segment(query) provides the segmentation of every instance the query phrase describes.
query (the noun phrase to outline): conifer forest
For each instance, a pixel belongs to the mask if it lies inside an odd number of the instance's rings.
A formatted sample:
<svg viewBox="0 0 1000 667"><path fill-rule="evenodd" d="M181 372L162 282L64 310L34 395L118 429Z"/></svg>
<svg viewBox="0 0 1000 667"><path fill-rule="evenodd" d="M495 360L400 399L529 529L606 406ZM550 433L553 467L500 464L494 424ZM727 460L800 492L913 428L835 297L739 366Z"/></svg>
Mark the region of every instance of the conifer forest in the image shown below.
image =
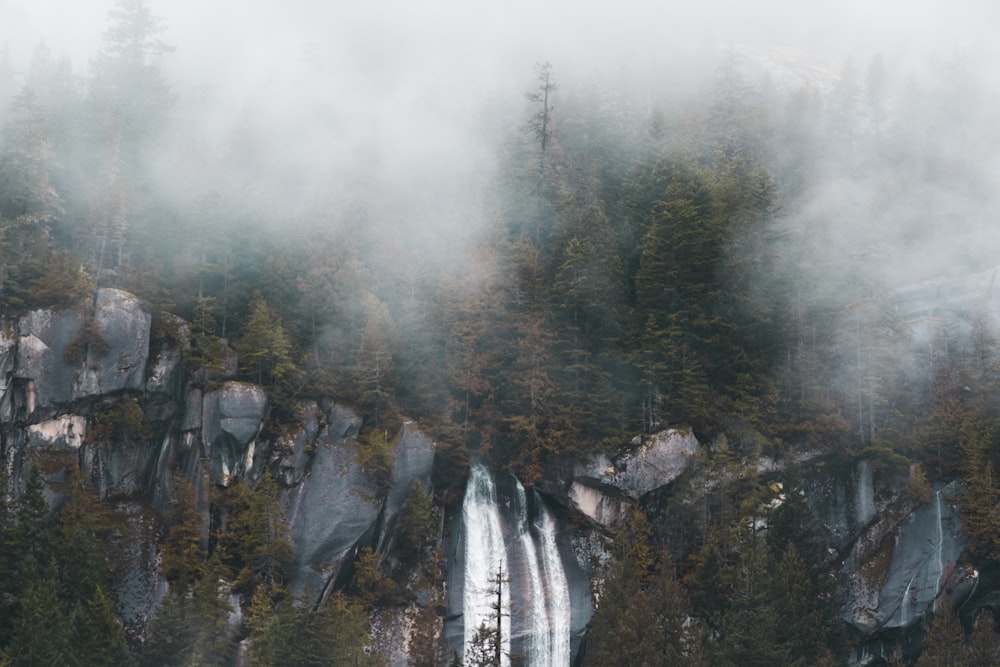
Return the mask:
<svg viewBox="0 0 1000 667"><path fill-rule="evenodd" d="M0 666L674 667L1000 665L1000 284L1000 93L994 37L1000 14L987 2L792 7L779 2L644 3L477 7L440 0L315 3L8 0L0 10Z"/></svg>

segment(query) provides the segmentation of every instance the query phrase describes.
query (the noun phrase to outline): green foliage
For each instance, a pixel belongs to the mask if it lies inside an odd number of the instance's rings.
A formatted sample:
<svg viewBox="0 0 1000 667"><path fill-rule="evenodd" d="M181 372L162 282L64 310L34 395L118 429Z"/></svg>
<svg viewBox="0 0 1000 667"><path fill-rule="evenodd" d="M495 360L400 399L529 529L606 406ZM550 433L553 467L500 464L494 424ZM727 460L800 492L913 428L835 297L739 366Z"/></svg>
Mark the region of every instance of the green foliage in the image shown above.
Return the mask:
<svg viewBox="0 0 1000 667"><path fill-rule="evenodd" d="M236 479L223 493L220 504L224 515L223 527L216 534L216 547L227 570L227 577L232 583L232 590L249 595L259 584L275 589L283 586L289 569L294 561L289 533L280 501L280 489L271 476L266 475L253 490L243 479Z"/></svg>
<svg viewBox="0 0 1000 667"><path fill-rule="evenodd" d="M139 401L136 397L129 397L115 403L109 407L91 413L86 439L87 443L107 443L112 441L134 443L140 442L149 438L152 433L152 428L143 411Z"/></svg>
<svg viewBox="0 0 1000 667"><path fill-rule="evenodd" d="M435 535L437 527L433 510L433 499L420 480L414 480L408 489L397 519L395 531L398 541L397 548L404 558L416 559L424 547L428 545Z"/></svg>
<svg viewBox="0 0 1000 667"><path fill-rule="evenodd" d="M924 648L917 662L915 667L955 667L965 664L963 658L963 651L964 632L960 623L952 608L947 596L945 594L936 608L930 630L925 639Z"/></svg>
<svg viewBox="0 0 1000 667"><path fill-rule="evenodd" d="M376 653L366 650L371 641L368 632L368 617L363 608L351 602L339 593L334 593L322 609L314 612L289 600L279 605L268 623L257 626L257 631L252 637L253 641L250 659L252 667L382 667L386 664Z"/></svg>
<svg viewBox="0 0 1000 667"><path fill-rule="evenodd" d="M984 420L976 415L970 413L961 423L958 434L958 445L964 460L964 478L966 489L961 507L963 526L969 537L968 549L975 555L995 560L1000 558L1000 491L993 462L989 456L994 440L992 430Z"/></svg>
<svg viewBox="0 0 1000 667"><path fill-rule="evenodd" d="M57 515L51 517L44 496L44 485L37 467L32 467L24 490L15 503L14 514L4 510L0 527L5 556L0 561L0 652L4 664L19 665L67 664L84 667L129 664L129 656L124 634L106 590L111 577L105 541L110 531L107 512L95 495L86 491L78 476L72 476L66 485L69 498Z"/></svg>
<svg viewBox="0 0 1000 667"><path fill-rule="evenodd" d="M99 359L110 351L109 344L99 323L91 314L86 314L83 319L77 334L68 341L64 350L64 359L69 363L78 364L86 360L90 354Z"/></svg>
<svg viewBox="0 0 1000 667"><path fill-rule="evenodd" d="M250 313L236 348L239 359L239 369L258 383L269 387L273 390L289 391L298 369L293 361L291 343L277 315L258 292L250 303Z"/></svg>
<svg viewBox="0 0 1000 667"><path fill-rule="evenodd" d="M466 652L466 660L465 665L469 667L497 667L496 655L497 651L496 647L500 639L497 627L488 627L484 621L476 630Z"/></svg>
<svg viewBox="0 0 1000 667"><path fill-rule="evenodd" d="M141 665L170 667L191 665L222 666L231 664L235 647L235 641L228 624L228 616L232 609L224 596L228 591L220 580L224 567L217 558L211 558L204 564L204 575L185 591L174 591L163 600L151 626L149 639L144 643L138 660Z"/></svg>
<svg viewBox="0 0 1000 667"><path fill-rule="evenodd" d="M375 486L379 494L387 492L390 485L394 461L394 453L397 448L402 434L401 430L390 439L388 430L375 428L360 433L355 440L358 461L359 465Z"/></svg>
<svg viewBox="0 0 1000 667"><path fill-rule="evenodd" d="M216 312L215 299L211 297L201 297L196 304L191 329L191 339L184 358L185 364L189 371L202 374L222 372L225 368L226 356L226 343L216 336Z"/></svg>
<svg viewBox="0 0 1000 667"><path fill-rule="evenodd" d="M588 634L585 665L599 665L618 664L662 666L685 664L695 640L688 623L690 604L686 590L674 577L669 565L664 564L660 571L643 582L627 557L620 561L604 584Z"/></svg>
<svg viewBox="0 0 1000 667"><path fill-rule="evenodd" d="M190 484L184 484L175 479L171 502L168 533L164 542L161 570L169 582L183 590L188 590L203 575L207 556L207 550L203 536L203 520L196 507L194 487Z"/></svg>
<svg viewBox="0 0 1000 667"><path fill-rule="evenodd" d="M391 606L402 602L398 584L382 572L382 555L370 547L364 547L359 553L354 563L355 569L355 585L361 601L369 608L377 606Z"/></svg>
<svg viewBox="0 0 1000 667"><path fill-rule="evenodd" d="M72 643L76 664L89 666L126 667L132 663L124 632L116 616L112 602L102 587L97 587L86 605L79 607L74 619L75 636Z"/></svg>
<svg viewBox="0 0 1000 667"><path fill-rule="evenodd" d="M965 649L964 665L968 667L989 667L1000 663L1000 637L997 633L992 613L982 612L976 616L973 626L973 630L968 639Z"/></svg>
<svg viewBox="0 0 1000 667"><path fill-rule="evenodd" d="M39 567L33 556L29 556L22 569L22 575L25 579L18 600L17 613L13 621L12 635L9 643L4 649L4 656L8 664L15 666L34 667L41 665L59 665L72 664L74 650L66 605L57 597L57 583L54 577L45 574Z"/></svg>

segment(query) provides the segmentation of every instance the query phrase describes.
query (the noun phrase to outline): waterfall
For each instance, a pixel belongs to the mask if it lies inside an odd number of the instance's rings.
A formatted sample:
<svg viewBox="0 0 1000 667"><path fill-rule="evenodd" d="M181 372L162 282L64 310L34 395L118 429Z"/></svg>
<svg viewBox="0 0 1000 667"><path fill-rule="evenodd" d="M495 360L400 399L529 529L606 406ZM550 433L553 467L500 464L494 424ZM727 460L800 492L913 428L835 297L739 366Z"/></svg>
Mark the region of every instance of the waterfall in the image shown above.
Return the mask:
<svg viewBox="0 0 1000 667"><path fill-rule="evenodd" d="M528 520L528 511L526 494L522 484L516 480L515 485L515 518L519 544L524 554L523 565L527 572L530 589L530 615L526 624L531 628L525 652L527 664L543 664L538 661L539 656L548 656L551 652L549 615L546 605L545 587L542 576L542 570Z"/></svg>
<svg viewBox="0 0 1000 667"><path fill-rule="evenodd" d="M553 517L541 505L539 532L541 539L543 570L546 576L546 598L550 622L549 635L550 652L547 659L534 663L539 665L566 666L570 665L570 629L571 607L568 584L556 540L556 526Z"/></svg>
<svg viewBox="0 0 1000 667"><path fill-rule="evenodd" d="M461 512L465 529L465 562L463 606L465 650L465 661L467 665L471 660L470 647L480 624L484 623L489 627L494 626L496 593L491 584L500 571L506 579L509 574L495 486L492 476L482 465L473 466ZM503 659L503 665L509 665L510 631L501 634ZM509 586L502 585L500 603L504 613L508 613L510 603Z"/></svg>
<svg viewBox="0 0 1000 667"><path fill-rule="evenodd" d="M515 636L515 650L523 655L525 667L568 667L571 659L571 605L568 581L557 540L557 523L535 491L533 507L529 506L528 494L521 483L514 478L512 496L499 503L493 477L482 465L474 465L462 509L465 539L465 571L463 575L464 594L462 600L466 664L471 656L470 644L481 622L495 626L496 591L491 589L491 581L502 566L505 580L502 601L505 622L502 635L503 664L509 665L511 636Z"/></svg>

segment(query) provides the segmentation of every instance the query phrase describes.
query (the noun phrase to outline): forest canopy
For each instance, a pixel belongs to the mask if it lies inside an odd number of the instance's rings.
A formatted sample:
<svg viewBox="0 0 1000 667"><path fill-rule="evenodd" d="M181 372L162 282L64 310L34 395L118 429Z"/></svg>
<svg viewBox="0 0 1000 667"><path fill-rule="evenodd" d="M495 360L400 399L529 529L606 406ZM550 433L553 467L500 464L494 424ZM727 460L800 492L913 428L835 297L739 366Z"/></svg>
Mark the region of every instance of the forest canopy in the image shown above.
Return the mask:
<svg viewBox="0 0 1000 667"><path fill-rule="evenodd" d="M405 419L415 419L438 443L433 492L415 486L407 498L403 560L427 554L433 496L454 503L471 458L511 471L529 487L568 461L620 451L667 427L689 429L713 450L719 469L733 462L864 455L881 466L912 469L916 496L929 484L958 478L968 484L963 516L975 558L997 560L998 344L993 287L963 291L962 277L995 271L999 238L994 232L997 96L983 83L990 67L968 55L935 59L915 79L906 60L873 54L838 63L793 49L729 45L656 76L591 74L570 60L528 64L475 109L478 138L468 153L436 131L452 122L454 90L401 94L396 116L365 119L385 131L344 143L358 108L318 95L259 110L170 77L170 25L141 0L118 0L86 72L42 43L26 62L0 61L0 315L7 323L35 309L77 309L86 314L68 352L75 362L107 351L92 311L97 289L121 288L151 304L163 339L172 336L170 315L188 322L184 380L208 390L223 372L265 388L271 400L267 434L297 427L299 400L335 397L362 416L358 458L382 491L391 472L388 450ZM595 660L630 649L618 620L660 618L658 653L742 665L757 655L770 664L826 664L837 639L815 540L748 531L739 506L736 500L704 529L700 544L671 545L637 513L625 532L663 553L620 553L611 576L623 593L604 602L594 621ZM358 581L315 612L290 604L284 580L293 550L277 506L278 482L267 475L256 485L233 484L211 502L222 522L203 540L191 489L177 484L163 541L164 573L173 587L141 659L165 665L181 654L207 665L232 651L225 595L243 596L259 665L354 646L344 660L361 660L368 612L401 596L372 550L358 555ZM94 560L107 530L100 515L72 524L90 511L82 483L58 517L46 517L36 472L21 498L2 512L4 609L0 640L6 657L40 641L51 664L65 662L70 643L101 635L90 664L125 664L128 648L112 617L103 567L70 586L71 543ZM138 398L97 414L92 441L152 437ZM678 608L697 618L713 641L698 646L676 629ZM953 299L921 303L924 287L954 280ZM64 633L41 640L30 633L49 625ZM308 68L331 67L318 47ZM756 590L739 586L748 571L763 584ZM311 641L287 646L289 627ZM752 623L764 613L775 621L762 629Z"/></svg>

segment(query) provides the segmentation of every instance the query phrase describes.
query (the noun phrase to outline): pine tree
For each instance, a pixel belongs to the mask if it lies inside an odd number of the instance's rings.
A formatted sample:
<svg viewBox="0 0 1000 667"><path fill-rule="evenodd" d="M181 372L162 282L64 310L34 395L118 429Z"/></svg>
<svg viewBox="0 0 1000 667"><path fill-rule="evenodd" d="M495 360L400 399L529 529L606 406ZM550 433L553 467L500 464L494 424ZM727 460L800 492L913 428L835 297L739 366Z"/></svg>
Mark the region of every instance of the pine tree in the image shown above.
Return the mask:
<svg viewBox="0 0 1000 667"><path fill-rule="evenodd" d="M81 299L88 285L77 264L67 253L57 249L52 236L53 225L64 215L64 201L53 185L51 174L54 158L46 113L33 88L28 85L12 100L10 118L4 129L4 147L0 155L0 303L6 311L18 312L31 307L67 306Z"/></svg>
<svg viewBox="0 0 1000 667"><path fill-rule="evenodd" d="M131 664L129 651L124 631L116 616L112 602L102 587L97 587L89 601L84 605L78 606L74 618L74 638L72 642L76 663L82 667L125 667Z"/></svg>
<svg viewBox="0 0 1000 667"><path fill-rule="evenodd" d="M249 374L259 384L268 386L273 390L287 390L297 370L292 358L292 346L278 316L269 306L258 291L250 302L250 312L241 337L236 347L241 372Z"/></svg>
<svg viewBox="0 0 1000 667"><path fill-rule="evenodd" d="M399 333L386 304L373 294L367 294L364 301L365 319L354 368L354 376L358 384L358 400L365 414L371 417L371 427L380 432L397 429L399 419L395 398L398 381L395 370L395 356L398 346Z"/></svg>
<svg viewBox="0 0 1000 667"><path fill-rule="evenodd" d="M787 660L784 664L805 667L816 665L834 665L835 661L828 647L826 632L831 620L827 614L823 598L819 595L813 577L799 553L794 543L790 543L783 553L781 560L772 576L775 638Z"/></svg>
<svg viewBox="0 0 1000 667"><path fill-rule="evenodd" d="M37 667L43 665L73 665L74 649L71 630L71 615L57 595L57 583L53 575L40 568L33 554L29 555L21 570L21 586L16 615L13 619L12 636L3 653L5 664L15 667Z"/></svg>
<svg viewBox="0 0 1000 667"><path fill-rule="evenodd" d="M925 638L924 647L915 667L958 667L963 664L963 650L964 632L957 617L954 613L947 595L943 595L934 615L930 630Z"/></svg>
<svg viewBox="0 0 1000 667"><path fill-rule="evenodd" d="M963 456L964 479L966 487L961 508L964 528L969 536L969 548L971 552L984 557L994 559L1000 556L1000 492L993 464L989 457L993 436L987 424L975 414L968 414L962 421L959 431L959 448Z"/></svg>
<svg viewBox="0 0 1000 667"><path fill-rule="evenodd" d="M115 117L120 124L121 138L127 151L126 164L130 167L137 166L131 151L137 151L153 134L158 122L172 102L172 96L160 66L161 57L173 51L173 47L161 39L166 29L163 19L153 14L145 0L118 0L108 14L108 26L103 35L104 44L100 54L94 62L94 76L92 80L91 100L104 118Z"/></svg>

